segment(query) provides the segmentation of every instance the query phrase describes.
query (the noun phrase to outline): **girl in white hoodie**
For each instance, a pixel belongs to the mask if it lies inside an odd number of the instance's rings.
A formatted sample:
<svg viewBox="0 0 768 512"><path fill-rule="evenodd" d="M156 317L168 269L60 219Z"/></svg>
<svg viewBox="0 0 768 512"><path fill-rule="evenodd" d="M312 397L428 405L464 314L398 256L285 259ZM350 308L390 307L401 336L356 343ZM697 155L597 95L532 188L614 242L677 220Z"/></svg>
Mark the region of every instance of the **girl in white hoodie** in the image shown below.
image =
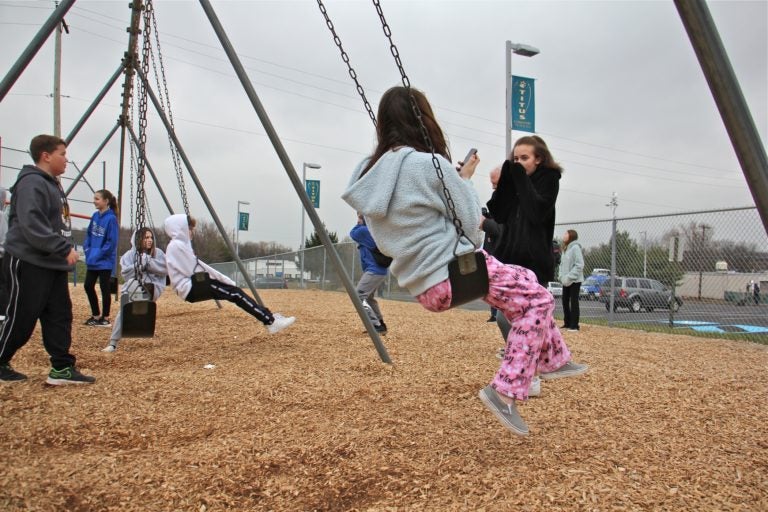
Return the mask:
<svg viewBox="0 0 768 512"><path fill-rule="evenodd" d="M164 223L165 232L171 239L166 250L166 259L168 274L172 286L179 297L191 302L189 295L192 288L192 275L198 272L206 272L210 278L210 290L213 298L219 300L226 300L235 304L264 324L270 334L274 334L295 323L295 317L285 317L278 313L273 313L267 308L258 304L255 300L245 293L229 278L198 259L191 245L192 231L196 224L195 218L182 214L174 214L167 218Z"/></svg>

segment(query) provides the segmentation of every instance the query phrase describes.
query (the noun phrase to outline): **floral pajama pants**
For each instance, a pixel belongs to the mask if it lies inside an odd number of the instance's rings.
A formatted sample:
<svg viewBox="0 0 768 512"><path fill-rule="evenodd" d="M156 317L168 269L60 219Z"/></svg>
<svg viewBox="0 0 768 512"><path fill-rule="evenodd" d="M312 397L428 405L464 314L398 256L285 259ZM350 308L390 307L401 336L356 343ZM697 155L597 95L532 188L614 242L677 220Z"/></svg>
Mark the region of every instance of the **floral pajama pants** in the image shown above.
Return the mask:
<svg viewBox="0 0 768 512"><path fill-rule="evenodd" d="M553 315L555 305L553 296L538 283L535 274L524 267L503 264L482 250L486 260L489 278L489 291L483 300L503 314L511 326L502 363L491 384L500 394L520 400L527 399L530 382L536 373L554 371L569 362L571 355L556 325ZM451 287L449 280L445 280L419 295L416 300L429 311L438 312L445 311L450 307Z"/></svg>

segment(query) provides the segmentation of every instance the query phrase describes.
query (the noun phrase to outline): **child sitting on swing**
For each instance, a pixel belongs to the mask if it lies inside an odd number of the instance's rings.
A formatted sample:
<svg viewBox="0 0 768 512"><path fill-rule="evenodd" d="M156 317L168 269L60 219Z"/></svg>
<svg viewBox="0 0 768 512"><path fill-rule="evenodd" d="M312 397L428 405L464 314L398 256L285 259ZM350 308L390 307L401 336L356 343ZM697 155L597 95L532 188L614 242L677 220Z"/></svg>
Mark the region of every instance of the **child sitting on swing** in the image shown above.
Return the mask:
<svg viewBox="0 0 768 512"><path fill-rule="evenodd" d="M381 252L393 258L390 270L401 286L406 287L422 306L433 312L445 311L451 307L452 292L448 269L458 238L443 190L446 186L466 235L474 244L462 237L456 251L457 255L473 251L482 242L480 202L470 180L479 161L475 154L465 161L457 174L454 169L443 133L424 94L417 90L394 86L384 94L379 104L376 128L378 142L373 154L358 165L342 198L363 216ZM554 321L554 299L547 289L538 284L536 275L526 268L503 264L482 250L488 270L489 287L484 301L498 310L511 324L503 361L492 382L479 392L479 398L506 428L519 435L528 435L528 427L516 410L516 401L528 399L531 380L538 372L550 379L578 375L587 371L587 366L570 362L571 355ZM412 108L411 93L420 110L424 125L434 148L434 157L424 139L420 122ZM444 182L439 180L434 163L436 159L442 169ZM517 165L507 161L504 166Z"/></svg>
<svg viewBox="0 0 768 512"><path fill-rule="evenodd" d="M164 223L165 232L171 239L166 250L166 259L168 274L171 284L178 296L187 301L192 303L195 299L189 295L193 288L193 282L192 278L195 273L203 272L207 273L210 280L209 289L211 299L226 300L233 303L263 323L270 334L275 334L295 323L295 317L285 317L278 313L273 313L267 308L258 304L253 298L246 294L229 278L198 259L194 252L191 243L192 235L196 222L193 217L182 214L174 214L167 218Z"/></svg>
<svg viewBox="0 0 768 512"><path fill-rule="evenodd" d="M156 301L160 296L165 288L167 271L165 254L162 250L156 247L154 232L146 226L136 231L131 240L131 249L120 258L121 272L125 280L121 290L120 308L115 319L109 343L102 351L107 352L114 352L122 336L122 306L129 302L144 300ZM138 265L141 276L141 283L136 272Z"/></svg>

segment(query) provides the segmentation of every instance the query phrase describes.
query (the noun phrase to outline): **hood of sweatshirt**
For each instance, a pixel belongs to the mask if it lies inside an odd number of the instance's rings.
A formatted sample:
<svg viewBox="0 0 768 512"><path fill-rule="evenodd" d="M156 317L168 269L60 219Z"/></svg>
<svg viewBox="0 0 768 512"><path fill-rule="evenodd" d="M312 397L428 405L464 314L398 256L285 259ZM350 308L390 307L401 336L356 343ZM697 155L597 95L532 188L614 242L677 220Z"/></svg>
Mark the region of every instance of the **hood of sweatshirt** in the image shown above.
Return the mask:
<svg viewBox="0 0 768 512"><path fill-rule="evenodd" d="M174 214L165 219L164 224L164 229L167 235L173 240L178 240L185 243L190 243L189 226L186 214Z"/></svg>
<svg viewBox="0 0 768 512"><path fill-rule="evenodd" d="M394 190L398 180L398 176L402 167L402 161L416 150L408 147L392 153L385 165L381 165L384 159L379 159L361 179L360 176L369 160L364 160L353 174L349 182L347 190L343 193L342 198L356 210L369 218L382 218L387 216Z"/></svg>

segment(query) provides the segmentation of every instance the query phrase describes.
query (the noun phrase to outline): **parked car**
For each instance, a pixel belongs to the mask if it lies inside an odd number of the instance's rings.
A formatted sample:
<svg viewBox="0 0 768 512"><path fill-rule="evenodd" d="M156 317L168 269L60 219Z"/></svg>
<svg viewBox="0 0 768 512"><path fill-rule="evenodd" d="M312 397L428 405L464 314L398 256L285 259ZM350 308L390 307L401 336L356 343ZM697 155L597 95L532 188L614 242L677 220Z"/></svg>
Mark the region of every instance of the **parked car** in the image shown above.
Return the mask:
<svg viewBox="0 0 768 512"><path fill-rule="evenodd" d="M283 277L271 276L267 276L265 277L257 277L254 282L255 287L261 289L288 289L287 281Z"/></svg>
<svg viewBox="0 0 768 512"><path fill-rule="evenodd" d="M580 288L580 297L589 300L598 300L600 293L600 288L602 284L608 281L609 277L604 275L591 275L585 279Z"/></svg>
<svg viewBox="0 0 768 512"><path fill-rule="evenodd" d="M619 308L627 308L633 312L639 312L643 309L650 312L656 309L671 309L676 312L682 305L682 299L676 296L672 301L671 289L660 282L652 279L631 277L618 277L613 279L614 285L614 311ZM607 279L600 287L600 293L599 300L605 304L606 310L610 310L611 288L611 280Z"/></svg>
<svg viewBox="0 0 768 512"><path fill-rule="evenodd" d="M562 296L563 292L562 284L559 282L555 282L549 281L547 287L548 291L555 297L557 297Z"/></svg>

